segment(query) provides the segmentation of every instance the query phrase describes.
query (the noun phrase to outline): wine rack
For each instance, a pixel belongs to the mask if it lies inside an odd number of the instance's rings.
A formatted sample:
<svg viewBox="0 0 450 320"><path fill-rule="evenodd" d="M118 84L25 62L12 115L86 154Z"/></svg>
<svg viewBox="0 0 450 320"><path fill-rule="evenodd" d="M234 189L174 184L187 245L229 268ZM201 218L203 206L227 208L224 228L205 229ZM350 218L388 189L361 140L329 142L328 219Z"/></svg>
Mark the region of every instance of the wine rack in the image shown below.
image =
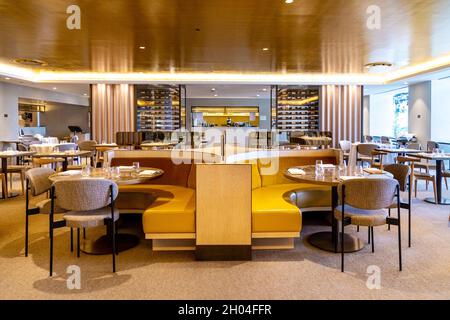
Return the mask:
<svg viewBox="0 0 450 320"><path fill-rule="evenodd" d="M320 119L319 113L320 97L320 87L314 87L286 86L284 87L276 87L276 114L273 122L276 126L277 130L282 131L296 132L299 131L319 131Z"/></svg>
<svg viewBox="0 0 450 320"><path fill-rule="evenodd" d="M136 85L136 104L136 125L137 131L141 132L150 131L154 132L161 131L171 131L178 130L182 127L184 123L182 118L185 113L182 107L184 101L182 98L182 86L163 86L141 85Z"/></svg>

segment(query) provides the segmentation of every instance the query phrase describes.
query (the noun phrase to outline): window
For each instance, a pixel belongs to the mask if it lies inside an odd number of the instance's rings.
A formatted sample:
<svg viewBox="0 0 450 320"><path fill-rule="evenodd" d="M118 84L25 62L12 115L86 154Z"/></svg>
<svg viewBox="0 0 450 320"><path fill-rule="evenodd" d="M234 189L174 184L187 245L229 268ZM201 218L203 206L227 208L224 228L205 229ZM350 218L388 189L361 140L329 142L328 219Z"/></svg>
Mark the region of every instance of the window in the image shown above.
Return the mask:
<svg viewBox="0 0 450 320"><path fill-rule="evenodd" d="M375 136L399 137L408 133L408 88L402 88L397 90L376 94L370 96L370 135Z"/></svg>

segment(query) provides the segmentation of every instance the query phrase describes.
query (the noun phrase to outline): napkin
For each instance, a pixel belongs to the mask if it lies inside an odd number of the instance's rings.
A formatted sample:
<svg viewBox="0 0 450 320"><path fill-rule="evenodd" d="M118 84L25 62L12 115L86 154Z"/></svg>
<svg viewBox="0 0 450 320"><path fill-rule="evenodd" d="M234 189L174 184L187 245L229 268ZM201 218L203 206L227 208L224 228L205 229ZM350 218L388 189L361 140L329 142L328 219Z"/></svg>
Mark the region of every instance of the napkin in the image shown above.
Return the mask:
<svg viewBox="0 0 450 320"><path fill-rule="evenodd" d="M371 174L382 174L383 172L382 170L374 168L368 168L364 169L364 172Z"/></svg>
<svg viewBox="0 0 450 320"><path fill-rule="evenodd" d="M289 170L288 168L288 173L292 175L304 175L306 174L304 170L297 168L290 168Z"/></svg>
<svg viewBox="0 0 450 320"><path fill-rule="evenodd" d="M68 171L62 172L57 175L62 176L69 176L80 175L81 173L81 171L79 170L70 170Z"/></svg>
<svg viewBox="0 0 450 320"><path fill-rule="evenodd" d="M119 166L119 169L122 170L133 170L134 167L132 166Z"/></svg>
<svg viewBox="0 0 450 320"><path fill-rule="evenodd" d="M143 175L144 176L149 175L153 175L159 171L155 170L145 170L141 172L140 171L139 175Z"/></svg>
<svg viewBox="0 0 450 320"><path fill-rule="evenodd" d="M342 176L339 178L341 181L345 181L353 179L358 179L362 177L354 176Z"/></svg>

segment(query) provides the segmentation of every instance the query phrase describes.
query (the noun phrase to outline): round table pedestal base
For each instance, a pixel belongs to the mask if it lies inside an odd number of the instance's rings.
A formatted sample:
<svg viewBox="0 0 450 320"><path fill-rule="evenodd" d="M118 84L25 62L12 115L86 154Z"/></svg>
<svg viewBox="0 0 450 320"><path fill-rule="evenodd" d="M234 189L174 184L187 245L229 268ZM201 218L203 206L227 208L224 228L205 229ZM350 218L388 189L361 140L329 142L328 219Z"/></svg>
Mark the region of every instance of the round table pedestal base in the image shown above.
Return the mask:
<svg viewBox="0 0 450 320"><path fill-rule="evenodd" d="M94 255L105 255L112 254L112 240L109 235L105 235L93 241L87 240L82 241L80 250L84 253ZM140 241L139 237L131 234L117 234L116 236L118 251L121 252L125 251L137 246Z"/></svg>
<svg viewBox="0 0 450 320"><path fill-rule="evenodd" d="M450 199L447 199L443 198L439 204L440 205L450 205ZM434 198L426 198L424 201L428 203L437 204Z"/></svg>
<svg viewBox="0 0 450 320"><path fill-rule="evenodd" d="M325 251L331 252L335 252L335 246L332 240L332 232L320 232L310 235L307 239L308 243L315 247ZM345 253L357 252L361 250L365 247L365 243L357 237L348 234L344 234L344 247ZM341 234L339 234L339 240L337 248L337 252L341 253Z"/></svg>

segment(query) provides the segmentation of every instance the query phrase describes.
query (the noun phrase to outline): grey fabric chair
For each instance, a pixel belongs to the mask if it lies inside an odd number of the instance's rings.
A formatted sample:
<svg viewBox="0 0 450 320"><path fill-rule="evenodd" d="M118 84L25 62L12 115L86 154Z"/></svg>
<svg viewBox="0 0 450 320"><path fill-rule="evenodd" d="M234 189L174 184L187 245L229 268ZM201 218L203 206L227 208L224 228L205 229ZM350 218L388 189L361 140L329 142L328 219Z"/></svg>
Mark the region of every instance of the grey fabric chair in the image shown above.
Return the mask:
<svg viewBox="0 0 450 320"><path fill-rule="evenodd" d="M420 143L416 143L414 142L412 143L407 143L406 147L409 149L416 150L421 150L422 148Z"/></svg>
<svg viewBox="0 0 450 320"><path fill-rule="evenodd" d="M25 224L25 256L28 257L29 227L29 216L40 214L49 214L51 209L51 199L46 199L33 203L31 202L34 198L46 193L51 189L52 184L49 178L55 171L48 168L34 168L29 170L25 173L26 179L26 190L25 197L26 195ZM55 207L55 213L64 213L62 209Z"/></svg>
<svg viewBox="0 0 450 320"><path fill-rule="evenodd" d="M391 142L390 138L386 136L382 136L381 139L381 143L384 144L390 144Z"/></svg>
<svg viewBox="0 0 450 320"><path fill-rule="evenodd" d="M339 145L341 149L343 152L344 162L345 160L348 164L348 161L352 145L351 141L345 140L341 140L339 143Z"/></svg>
<svg viewBox="0 0 450 320"><path fill-rule="evenodd" d="M372 152L376 150L375 149L379 148L379 145L374 143L362 143L357 146L358 157L358 161L372 163L373 156Z"/></svg>
<svg viewBox="0 0 450 320"><path fill-rule="evenodd" d="M115 223L119 218L119 211L115 206L115 201L118 195L118 188L117 184L110 180L88 179L78 179L62 180L54 183L51 190L50 234L50 277L53 273L53 229L61 227L77 228L77 256L80 257L80 228L85 228L96 227L105 224L111 227L112 258L113 272L116 270L115 261L115 255L117 254L116 239L116 228ZM64 224L53 222L54 215L56 204L62 209L67 211L64 215Z"/></svg>
<svg viewBox="0 0 450 320"><path fill-rule="evenodd" d="M368 226L371 230L371 234L372 252L374 252L374 227L389 224L398 226L398 239L400 272L402 268L401 241L400 191L399 184L395 179L381 178L363 178L359 179L354 179L346 181L340 184L338 188L340 203L335 210L334 214L336 219L341 222L341 271L344 272L344 234L345 226L350 224L360 226ZM387 217L387 213L385 209L391 207L395 197L397 202L397 218ZM339 243L337 238L335 244Z"/></svg>
<svg viewBox="0 0 450 320"><path fill-rule="evenodd" d="M78 145L78 149L81 151L90 151L91 153L90 155L84 156L82 157L86 159L86 163L88 157L90 160L90 165L94 167L94 160L96 152L96 148L95 147L98 143L94 140L84 140L86 141L79 142ZM82 161L80 160L78 165L70 165L68 166L68 170L80 170L83 168Z"/></svg>
<svg viewBox="0 0 450 320"><path fill-rule="evenodd" d="M58 151L63 152L68 151L77 150L78 147L77 144L73 143L67 143L65 144L60 144L55 146L55 149Z"/></svg>
<svg viewBox="0 0 450 320"><path fill-rule="evenodd" d="M408 246L411 247L411 226L412 196L412 190L411 169L409 165L399 163L397 164L391 164L384 167L384 170L392 174L399 183L400 191L403 192L408 192L408 203L401 203L400 207L408 210ZM390 218L391 215L391 209L396 209L398 204L394 202L390 207L388 212ZM404 159L399 157L400 158L399 162ZM389 229L390 231L390 224Z"/></svg>

